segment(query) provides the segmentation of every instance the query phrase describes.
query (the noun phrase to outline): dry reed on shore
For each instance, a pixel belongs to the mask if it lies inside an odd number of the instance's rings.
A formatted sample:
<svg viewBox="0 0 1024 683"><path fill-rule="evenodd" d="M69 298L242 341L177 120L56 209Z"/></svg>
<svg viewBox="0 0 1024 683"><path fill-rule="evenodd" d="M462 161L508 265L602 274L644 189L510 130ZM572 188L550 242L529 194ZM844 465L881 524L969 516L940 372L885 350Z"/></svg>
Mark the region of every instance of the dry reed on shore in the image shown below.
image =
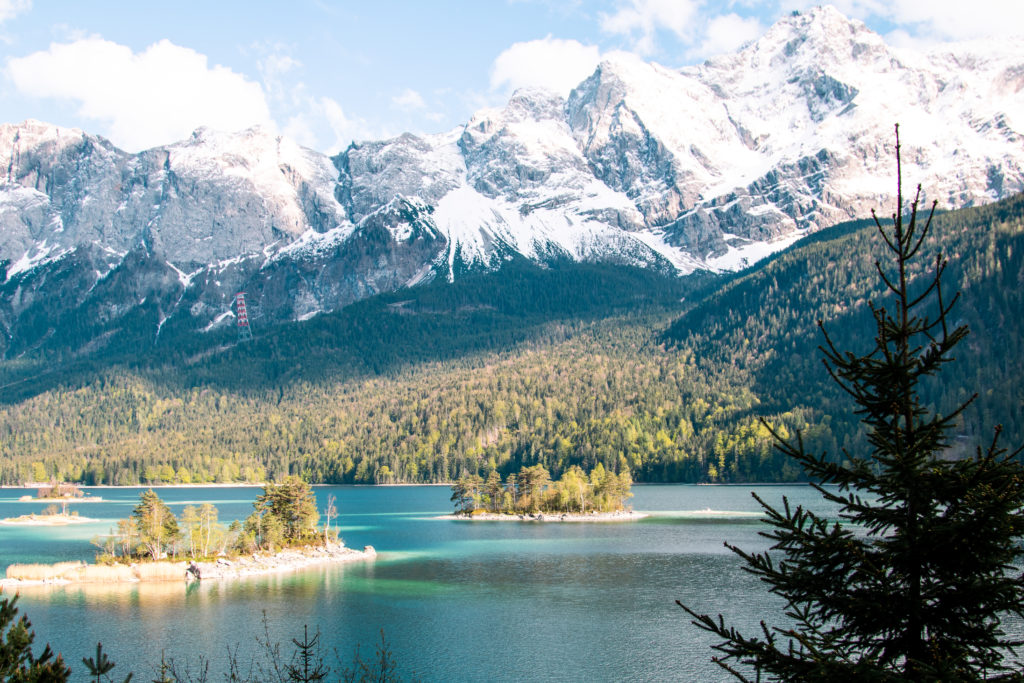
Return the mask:
<svg viewBox="0 0 1024 683"><path fill-rule="evenodd" d="M43 581L60 579L85 566L83 562L61 562L53 564L13 564L7 567L6 578L11 579L38 581Z"/></svg>
<svg viewBox="0 0 1024 683"><path fill-rule="evenodd" d="M182 562L162 562L133 565L93 565L80 562L63 562L54 564L13 564L6 569L6 578L27 581L53 581L64 580L80 583L103 583L177 581L184 581L186 564Z"/></svg>

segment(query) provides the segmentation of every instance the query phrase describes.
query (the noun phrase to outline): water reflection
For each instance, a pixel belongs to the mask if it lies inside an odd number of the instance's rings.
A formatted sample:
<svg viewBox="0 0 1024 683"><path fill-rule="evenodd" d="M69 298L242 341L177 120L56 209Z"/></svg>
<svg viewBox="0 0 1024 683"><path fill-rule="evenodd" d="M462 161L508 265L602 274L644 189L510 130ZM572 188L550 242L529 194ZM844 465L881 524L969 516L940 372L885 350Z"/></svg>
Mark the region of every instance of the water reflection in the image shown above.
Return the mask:
<svg viewBox="0 0 1024 683"><path fill-rule="evenodd" d="M38 599L45 598L55 604L72 604L86 606L101 605L105 608L121 606L158 606L171 602L182 603L187 593L195 590L183 582L174 581L168 582L157 581L153 582L130 582L84 583L69 585L34 585L18 586L18 592L26 599Z"/></svg>
<svg viewBox="0 0 1024 683"><path fill-rule="evenodd" d="M474 524L433 518L450 510L449 491L437 487L380 489L344 487L315 490L322 499L330 492L338 495L344 538L353 548L372 543L381 552L376 562L316 567L304 571L201 584L187 589L183 583L61 587L25 590L22 604L40 634L74 662L94 650L97 639L114 655L131 653L141 674L148 673L163 651L180 658L191 652L203 652L222 661L227 647L252 648L265 613L272 638L288 643L307 624L322 631L326 648L348 655L357 642L371 652L383 627L405 673L416 671L423 680L726 680L710 662L710 639L690 625L674 599L752 627L779 606L722 545L726 540L752 551L763 547L759 507L741 487L644 486L636 488L635 508L658 513L638 522L614 524ZM222 520L247 515L255 492L217 492L226 502ZM784 493L806 502L817 495L807 487L769 488L761 493L778 501ZM174 492L175 505L203 499L195 489ZM127 514L139 492L133 491L111 505ZM42 544L31 552L51 553L61 544ZM730 515L698 514L705 509L731 511ZM79 541L76 552L89 552L87 542ZM215 661L210 675L220 676Z"/></svg>

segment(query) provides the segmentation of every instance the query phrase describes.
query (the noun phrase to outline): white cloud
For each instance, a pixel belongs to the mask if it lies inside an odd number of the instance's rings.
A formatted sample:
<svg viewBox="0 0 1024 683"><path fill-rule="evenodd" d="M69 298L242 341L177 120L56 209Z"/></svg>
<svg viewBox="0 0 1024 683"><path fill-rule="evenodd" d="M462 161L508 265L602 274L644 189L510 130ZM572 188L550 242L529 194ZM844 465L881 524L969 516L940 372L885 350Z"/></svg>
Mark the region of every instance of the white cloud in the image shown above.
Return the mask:
<svg viewBox="0 0 1024 683"><path fill-rule="evenodd" d="M258 61L258 66L263 83L269 98L276 100L284 100L288 99L293 88L287 76L302 66L301 62L281 50L277 50L266 55Z"/></svg>
<svg viewBox="0 0 1024 683"><path fill-rule="evenodd" d="M910 34L906 29L896 29L884 35L883 38L888 45L900 48L910 49L919 52L926 52L935 47L943 41L937 41L932 38L923 38Z"/></svg>
<svg viewBox="0 0 1024 683"><path fill-rule="evenodd" d="M356 138L371 137L367 123L361 119L349 117L337 101L329 97L308 97L300 111L289 118L284 128L284 135L296 141L301 145L333 155L347 147Z"/></svg>
<svg viewBox="0 0 1024 683"><path fill-rule="evenodd" d="M231 132L255 125L274 127L261 85L223 66L209 66L205 55L163 40L138 53L125 46L94 37L65 44L52 44L48 50L9 60L5 72L20 92L27 96L63 99L78 102L80 116L96 120L106 127L105 133L117 145L134 151L183 139L200 125Z"/></svg>
<svg viewBox="0 0 1024 683"><path fill-rule="evenodd" d="M259 56L257 63L262 81L272 113L276 120L283 121L282 134L303 146L328 154L338 153L354 140L372 136L370 127L364 119L349 117L340 103L331 98L314 94L302 79L305 66L302 61L292 56L290 46L279 43L254 43L250 49Z"/></svg>
<svg viewBox="0 0 1024 683"><path fill-rule="evenodd" d="M732 13L712 18L707 24L701 44L691 52L692 56L704 57L733 52L746 43L757 39L765 32L765 28L758 19L752 17L747 18Z"/></svg>
<svg viewBox="0 0 1024 683"><path fill-rule="evenodd" d="M301 145L312 149L316 149L318 144L318 139L315 129L316 127L311 117L305 113L299 113L289 118L283 129L283 135Z"/></svg>
<svg viewBox="0 0 1024 683"><path fill-rule="evenodd" d="M331 97L321 97L318 102L320 110L334 137L334 141L327 150L332 153L348 145L354 138L364 134L367 128L365 123L361 120L348 117L339 103Z"/></svg>
<svg viewBox="0 0 1024 683"><path fill-rule="evenodd" d="M491 90L506 89L512 90L522 87L542 87L565 95L594 71L600 60L600 50L595 46L586 46L574 40L555 39L550 36L543 39L516 43L498 55L492 66L490 80Z"/></svg>
<svg viewBox="0 0 1024 683"><path fill-rule="evenodd" d="M398 108L406 110L423 109L427 106L425 101L421 94L415 90L407 87L402 93L392 98L392 103Z"/></svg>
<svg viewBox="0 0 1024 683"><path fill-rule="evenodd" d="M0 0L0 24L14 17L31 9L32 4L31 0Z"/></svg>
<svg viewBox="0 0 1024 683"><path fill-rule="evenodd" d="M651 55L655 50L656 35L659 30L668 30L681 40L685 40L691 35L694 22L697 17L700 4L699 0L628 0L613 14L602 16L601 27L604 32L634 37L634 50L643 55Z"/></svg>
<svg viewBox="0 0 1024 683"><path fill-rule="evenodd" d="M863 20L872 18L883 19L898 26L888 35L902 44L925 45L943 41L1012 36L1024 36L1024 4L1018 0L976 0L970 3L959 0L932 0L924 10L918 0L833 0L832 4L845 15ZM819 0L783 0L780 7L785 10L797 9L801 10L820 4Z"/></svg>
<svg viewBox="0 0 1024 683"><path fill-rule="evenodd" d="M884 8L884 4L878 0L833 0L827 4L832 6L848 17L863 19L868 15L877 13L880 9ZM779 4L780 16L795 11L802 12L823 4L822 2L815 0L781 0Z"/></svg>
<svg viewBox="0 0 1024 683"><path fill-rule="evenodd" d="M970 2L947 0L932 0L925 11L913 0L895 0L883 16L900 24L917 26L919 37L959 40L1011 35L1024 36L1024 4L1017 0L977 0Z"/></svg>

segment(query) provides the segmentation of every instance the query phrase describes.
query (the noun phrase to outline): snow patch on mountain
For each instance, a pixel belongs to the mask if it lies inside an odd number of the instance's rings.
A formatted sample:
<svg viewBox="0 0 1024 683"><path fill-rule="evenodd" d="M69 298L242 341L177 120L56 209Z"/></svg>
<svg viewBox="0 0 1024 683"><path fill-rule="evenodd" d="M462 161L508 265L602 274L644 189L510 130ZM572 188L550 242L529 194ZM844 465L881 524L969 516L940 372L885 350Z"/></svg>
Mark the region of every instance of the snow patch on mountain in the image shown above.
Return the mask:
<svg viewBox="0 0 1024 683"><path fill-rule="evenodd" d="M322 234L312 230L307 230L294 241L289 244L267 254L263 267L272 262L284 259L294 259L298 260L321 256L335 248L350 236L355 227L347 222Z"/></svg>
<svg viewBox="0 0 1024 683"><path fill-rule="evenodd" d="M301 201L301 191L312 192L324 208L339 216L344 216L344 209L332 194L337 172L330 160L323 155L301 147L287 138L274 135L260 126L236 133L224 133L200 127L189 139L168 148L170 170L198 178L223 178L236 181L252 189L272 211L277 229L296 236L301 235L308 227L309 221Z"/></svg>
<svg viewBox="0 0 1024 683"><path fill-rule="evenodd" d="M71 251L70 249L62 248L57 244L49 244L45 239L25 252L18 260L7 268L7 280L15 276L32 270L44 264L57 261Z"/></svg>
<svg viewBox="0 0 1024 683"><path fill-rule="evenodd" d="M978 204L1024 191L1024 40L944 45L926 53L894 48L864 26L827 6L786 17L739 51L676 70L622 54L611 55L566 97L539 89L517 90L506 106L478 111L465 125L436 135L403 134L387 140L358 142L331 159L258 127L230 134L201 128L184 141L132 155L99 137L34 121L0 126L0 260L8 261L8 276L68 267L83 291L114 271L120 275L95 293L124 299L101 304L112 320L143 298L160 301L161 320L181 308L203 325L223 323L235 292L249 291L271 318L303 319L382 291L458 276L467 269L494 269L517 256L544 263L562 259L629 264L683 273L742 268L821 227L893 209L892 123L902 123L904 185L922 184L926 197L949 209ZM3 303L15 318L53 285L40 275L38 298L20 292Z"/></svg>
<svg viewBox="0 0 1024 683"><path fill-rule="evenodd" d="M727 252L720 256L708 258L706 264L716 271L720 272L742 270L771 255L787 248L806 235L806 231L796 231L767 242L751 242L737 236L728 234L724 235L728 245Z"/></svg>

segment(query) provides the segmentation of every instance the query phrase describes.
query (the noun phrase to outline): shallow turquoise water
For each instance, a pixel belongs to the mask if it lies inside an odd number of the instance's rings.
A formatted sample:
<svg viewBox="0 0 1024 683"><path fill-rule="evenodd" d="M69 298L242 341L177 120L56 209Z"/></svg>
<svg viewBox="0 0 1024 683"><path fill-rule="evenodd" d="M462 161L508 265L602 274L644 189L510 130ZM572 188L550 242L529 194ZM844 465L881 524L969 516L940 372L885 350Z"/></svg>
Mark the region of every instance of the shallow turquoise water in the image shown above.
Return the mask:
<svg viewBox="0 0 1024 683"><path fill-rule="evenodd" d="M451 509L446 487L317 487L321 506L329 492L337 495L342 534L349 546L374 545L381 554L375 562L312 569L297 573L185 587L181 584L111 585L24 589L19 603L32 620L39 642L48 641L75 664L101 641L123 672L134 669L137 678L148 678L163 652L179 661L208 655L216 672L229 647L250 654L265 613L272 637L284 641L301 634L304 623L321 630L328 652L337 649L346 660L357 642L371 654L383 628L405 674L415 673L421 680L586 680L593 681L726 680L710 662L709 638L690 624L675 599L726 617L750 630L779 606L722 545L725 540L749 550L765 547L752 488L773 503L785 496L829 513L809 487L652 485L635 487L634 508L656 514L639 522L563 524L465 522L433 519ZM101 519L98 523L58 528L0 527L0 568L14 562L91 558L90 537L107 532L115 520L129 515L140 489L94 489L106 502L76 505L81 515ZM175 513L188 503L214 502L223 522L248 515L257 488L160 489ZM43 505L16 502L21 491L0 489L0 518L41 510Z"/></svg>

